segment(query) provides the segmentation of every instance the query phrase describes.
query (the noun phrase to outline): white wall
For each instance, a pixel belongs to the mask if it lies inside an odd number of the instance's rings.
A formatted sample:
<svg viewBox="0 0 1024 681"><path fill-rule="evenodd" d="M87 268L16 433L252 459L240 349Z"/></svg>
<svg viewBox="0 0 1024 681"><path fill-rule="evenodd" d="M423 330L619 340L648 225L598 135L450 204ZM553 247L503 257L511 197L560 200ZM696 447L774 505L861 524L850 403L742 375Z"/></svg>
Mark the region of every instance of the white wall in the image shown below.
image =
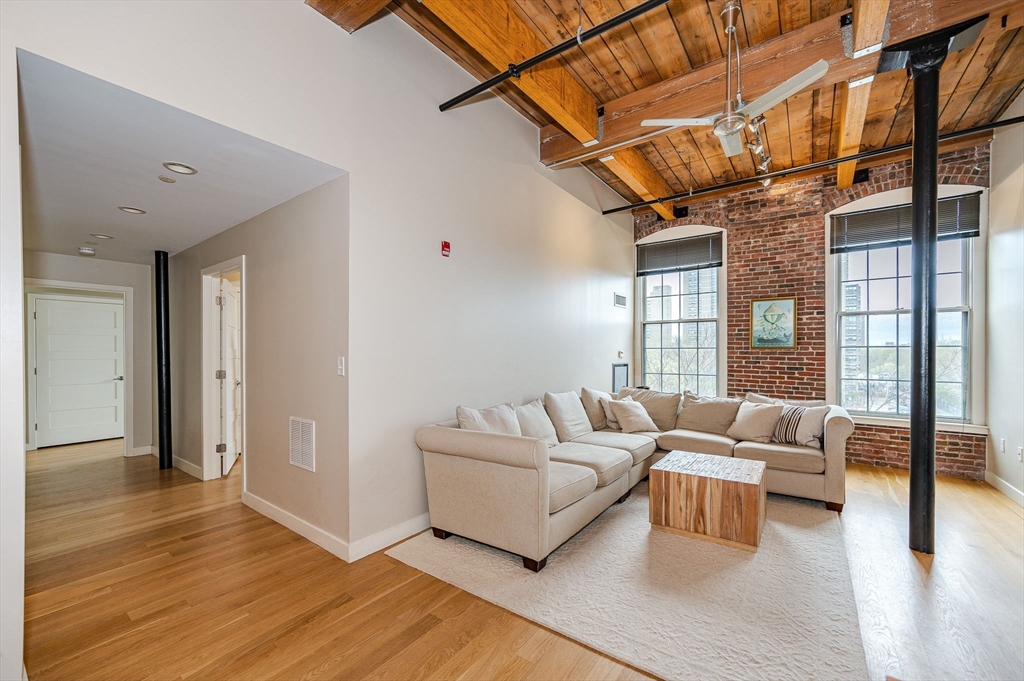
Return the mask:
<svg viewBox="0 0 1024 681"><path fill-rule="evenodd" d="M1024 446L1024 126L1016 125L996 131L992 144L990 210L988 256L988 414L990 433L986 479L1024 507L1024 465L1017 458L1018 447ZM1024 97L1019 96L1005 113L1004 118L1024 115ZM1001 440L1005 440L1005 453L1001 448Z"/></svg>
<svg viewBox="0 0 1024 681"><path fill-rule="evenodd" d="M631 310L611 308L612 289L631 296L631 227L628 216L614 222L600 217L598 208L622 204L620 199L582 168L549 173L537 164L538 131L496 98L441 115L436 104L475 83L474 79L395 17L387 17L350 36L298 0L283 2L24 2L5 0L0 6L0 319L2 323L0 471L4 484L0 587L2 675L20 666L24 455L21 449L23 423L20 182L15 48L21 48L350 172L351 281L351 367L352 422L363 420L349 435L351 500L348 538L362 541L357 552L422 523L425 509L421 458L412 441L415 426L450 415L456 403L484 404L535 396L544 391L608 385L616 349L631 359ZM439 240L453 241L453 258L440 260ZM323 357L323 372L334 372L334 357ZM173 59L153 45L176 45ZM374 255L389 250L394 254L380 263Z"/></svg>
<svg viewBox="0 0 1024 681"><path fill-rule="evenodd" d="M348 177L341 177L295 198L170 258L172 404L172 438L175 457L202 468L202 270L244 255L245 367L245 492L288 513L342 541L348 534L348 413L346 381L334 369L337 357L348 355ZM316 472L310 472L288 464L288 417L312 418L316 423Z"/></svg>
<svg viewBox="0 0 1024 681"><path fill-rule="evenodd" d="M153 446L154 392L153 339L154 323L152 315L152 266L32 251L25 251L24 256L24 277L77 283L113 285L133 288L132 331L133 335L132 398L133 441L128 446L137 450Z"/></svg>

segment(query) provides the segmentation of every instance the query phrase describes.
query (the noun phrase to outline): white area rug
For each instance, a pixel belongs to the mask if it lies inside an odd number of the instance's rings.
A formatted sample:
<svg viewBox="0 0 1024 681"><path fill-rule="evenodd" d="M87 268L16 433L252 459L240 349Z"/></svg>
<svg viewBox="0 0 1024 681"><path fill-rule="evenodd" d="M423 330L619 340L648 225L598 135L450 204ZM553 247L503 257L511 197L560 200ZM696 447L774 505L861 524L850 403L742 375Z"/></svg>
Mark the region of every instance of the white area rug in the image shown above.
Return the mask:
<svg viewBox="0 0 1024 681"><path fill-rule="evenodd" d="M864 679L868 677L848 563L837 514L824 510L823 505L769 494L766 524L757 554L649 529L647 483L640 483L625 504L613 506L549 557L547 567L537 575L523 568L519 557L461 538L437 539L428 531L386 551L389 556L629 664L664 679Z"/></svg>

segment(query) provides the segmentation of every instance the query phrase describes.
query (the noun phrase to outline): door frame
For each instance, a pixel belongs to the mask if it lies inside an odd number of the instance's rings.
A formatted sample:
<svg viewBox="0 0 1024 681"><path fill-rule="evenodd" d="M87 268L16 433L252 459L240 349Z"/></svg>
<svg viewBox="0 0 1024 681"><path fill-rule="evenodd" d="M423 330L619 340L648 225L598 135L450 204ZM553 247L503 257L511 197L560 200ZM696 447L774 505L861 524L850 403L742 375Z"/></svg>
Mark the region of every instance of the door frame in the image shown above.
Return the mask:
<svg viewBox="0 0 1024 681"><path fill-rule="evenodd" d="M239 289L241 298L239 306L241 365L241 390L239 416L241 421L242 479L242 492L246 492L247 468L247 425L246 410L247 372L246 309L247 301L246 288L247 278L244 254L201 270L202 284L202 347L201 378L202 410L202 479L206 481L222 477L222 469L216 448L220 435L220 415L221 397L218 383L214 376L220 360L219 311L215 303L215 296L219 294L219 286L214 286L223 275L236 271L240 273Z"/></svg>
<svg viewBox="0 0 1024 681"><path fill-rule="evenodd" d="M124 314L125 425L123 443L125 457L153 454L153 444L141 447L135 446L134 427L134 341L134 316L133 312L134 288L130 286L96 284L25 277L24 283L25 288L39 286L84 291L118 292L123 294ZM25 304L26 354L25 368L26 388L26 440L25 447L26 451L34 451L37 447L34 427L36 416L36 390L35 381L29 379L28 368L35 366L35 321L32 315L33 310L28 304L29 296L47 295L25 290Z"/></svg>

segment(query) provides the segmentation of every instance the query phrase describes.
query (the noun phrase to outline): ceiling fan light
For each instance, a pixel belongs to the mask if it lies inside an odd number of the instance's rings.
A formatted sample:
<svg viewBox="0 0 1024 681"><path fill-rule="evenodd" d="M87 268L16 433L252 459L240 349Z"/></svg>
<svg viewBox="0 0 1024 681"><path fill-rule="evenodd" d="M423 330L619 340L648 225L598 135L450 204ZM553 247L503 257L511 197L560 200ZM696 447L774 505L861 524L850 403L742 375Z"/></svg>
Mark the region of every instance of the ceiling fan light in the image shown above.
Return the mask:
<svg viewBox="0 0 1024 681"><path fill-rule="evenodd" d="M714 130L714 134L720 137L727 137L739 133L746 124L746 120L743 115L730 112L723 116L715 123Z"/></svg>

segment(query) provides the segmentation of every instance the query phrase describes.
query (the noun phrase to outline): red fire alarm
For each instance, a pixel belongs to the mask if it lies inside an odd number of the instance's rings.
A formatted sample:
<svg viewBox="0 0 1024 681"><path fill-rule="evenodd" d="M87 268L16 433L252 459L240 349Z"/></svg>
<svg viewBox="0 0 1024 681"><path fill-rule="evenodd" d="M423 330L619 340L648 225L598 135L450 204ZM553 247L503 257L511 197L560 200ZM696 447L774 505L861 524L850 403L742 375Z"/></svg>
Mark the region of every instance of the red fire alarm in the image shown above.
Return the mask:
<svg viewBox="0 0 1024 681"><path fill-rule="evenodd" d="M441 253L443 257L450 257L451 247L450 242L446 241L441 241Z"/></svg>

